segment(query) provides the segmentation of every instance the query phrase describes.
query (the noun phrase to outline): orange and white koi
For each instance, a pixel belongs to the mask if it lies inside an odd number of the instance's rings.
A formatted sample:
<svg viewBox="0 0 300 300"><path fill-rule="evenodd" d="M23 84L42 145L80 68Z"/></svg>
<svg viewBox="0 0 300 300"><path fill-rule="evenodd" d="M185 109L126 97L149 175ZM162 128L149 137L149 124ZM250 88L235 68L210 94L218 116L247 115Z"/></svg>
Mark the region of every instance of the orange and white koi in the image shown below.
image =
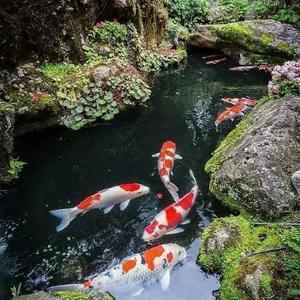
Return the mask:
<svg viewBox="0 0 300 300"><path fill-rule="evenodd" d="M229 108L226 108L226 109L223 113L219 114L215 122L214 123L217 129L219 125L219 124L229 119L232 120L237 117L239 116L243 116L244 114L243 112L248 109L248 107L243 105L236 105Z"/></svg>
<svg viewBox="0 0 300 300"><path fill-rule="evenodd" d="M195 178L191 169L189 172L192 179L194 185L190 192L188 193L175 203L172 204L165 208L164 210L157 214L150 224L145 228L143 235L143 241L149 241L160 238L165 235L172 234L176 234L184 231L183 229L177 225L185 225L190 223L190 219L186 219L189 213L193 206L198 195L199 189Z"/></svg>
<svg viewBox="0 0 300 300"><path fill-rule="evenodd" d="M178 193L178 187L170 181L170 175L173 175L172 171L174 166L174 160L177 159L182 159L181 155L176 154L176 145L174 142L170 141L166 141L162 146L160 152L153 155L151 156L155 158L157 157L158 159L157 166L160 177L163 183L166 188L170 193L174 200L176 202L179 198L177 191Z"/></svg>
<svg viewBox="0 0 300 300"><path fill-rule="evenodd" d="M229 103L234 105L238 105L255 106L256 104L256 100L244 97L240 97L242 98L222 98L221 100L224 102Z"/></svg>
<svg viewBox="0 0 300 300"><path fill-rule="evenodd" d="M74 218L81 213L85 213L93 209L100 209L104 208L104 212L105 214L111 211L111 210L115 205L120 203L120 210L122 211L126 209L132 199L142 196L146 194L151 190L147 187L138 183L126 183L113 187L105 189L94 194L88 197L81 202L76 206L72 208L53 210L50 211L51 214L61 219L61 223L56 227L56 231L60 231L67 227Z"/></svg>
<svg viewBox="0 0 300 300"><path fill-rule="evenodd" d="M133 288L138 290L131 296L137 296L142 293L146 285L153 283L158 280L160 281L161 289L167 290L170 284L170 274L175 265L184 260L187 256L186 250L177 244L169 243L167 244L162 244L148 249L141 253L133 255L125 259L119 264L108 270L90 277L88 280L81 284L70 284L51 287L47 290L51 292L71 290L85 291L94 290L113 292L115 290L125 289L130 290Z"/></svg>

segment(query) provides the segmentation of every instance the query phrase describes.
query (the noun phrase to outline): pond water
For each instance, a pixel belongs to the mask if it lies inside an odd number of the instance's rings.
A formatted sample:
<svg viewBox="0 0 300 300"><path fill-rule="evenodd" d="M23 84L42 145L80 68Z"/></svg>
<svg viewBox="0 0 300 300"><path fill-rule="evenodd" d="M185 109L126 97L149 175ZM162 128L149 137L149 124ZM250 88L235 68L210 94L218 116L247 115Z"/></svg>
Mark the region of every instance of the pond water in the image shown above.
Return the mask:
<svg viewBox="0 0 300 300"><path fill-rule="evenodd" d="M102 271L119 262L126 256L142 251L150 246L140 240L143 230L153 217L171 201L155 170L156 160L151 158L152 154L158 152L163 142L168 139L175 140L178 152L183 157L183 161L176 161L173 182L179 186L181 196L191 189L191 181L188 175L189 167L194 171L202 192L190 215L191 223L185 226L184 233L166 237L149 245L167 242L175 242L187 249L190 258L181 266L177 266L171 275L171 285L169 290L163 292L158 284L150 286L138 299L191 299L204 300L214 299L213 291L219 288L218 276L205 274L195 263L200 244L199 235L215 216L225 215L230 213L218 204L214 204L207 193L208 179L204 172L204 166L221 137L227 133L231 124L223 126L220 132L216 132L213 122L216 114L225 107L219 100L223 97L249 96L258 98L265 94L268 77L265 73L256 71L241 73L227 71L234 63L228 59L215 66L208 66L202 58L203 53L191 53L185 68L164 74L155 80L152 98L147 107L129 119L121 119L108 126L98 126L75 132L63 129L54 130L21 138L16 149L20 159L28 163L21 175L15 190L1 197L0 218L0 299L8 299L9 287L22 282L22 291L27 292L44 288L49 284L53 285L82 281L88 275L98 271ZM75 219L64 231L56 234L55 227L59 220L49 214L48 210L74 206L85 197L97 191L120 183L136 181L151 187L151 194L133 201L123 213L116 207L108 214L95 210ZM164 197L159 202L154 196L158 193L163 193ZM125 299L125 295L120 295L117 299Z"/></svg>

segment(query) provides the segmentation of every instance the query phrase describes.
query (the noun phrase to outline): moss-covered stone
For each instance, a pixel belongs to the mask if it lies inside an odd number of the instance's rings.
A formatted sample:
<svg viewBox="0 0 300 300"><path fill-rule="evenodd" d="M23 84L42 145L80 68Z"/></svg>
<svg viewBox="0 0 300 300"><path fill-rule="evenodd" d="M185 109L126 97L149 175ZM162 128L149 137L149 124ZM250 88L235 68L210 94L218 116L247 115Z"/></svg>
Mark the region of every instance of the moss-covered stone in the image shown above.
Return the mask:
<svg viewBox="0 0 300 300"><path fill-rule="evenodd" d="M298 294L299 286L299 263L300 253L297 247L300 246L296 236L299 236L299 231L291 233L289 228L277 224L264 225L256 227L252 225L251 220L240 216L217 219L202 233L202 240L199 258L199 264L207 270L221 272L222 276L220 294L220 299L225 300L234 299L238 300L263 299L290 299L289 296ZM271 249L283 249L272 252L267 252Z"/></svg>
<svg viewBox="0 0 300 300"><path fill-rule="evenodd" d="M54 293L54 296L56 296L60 299L65 300L97 300L111 300L115 299L110 295L111 294L98 292L94 293L86 293L71 291L64 291L62 292L58 292Z"/></svg>

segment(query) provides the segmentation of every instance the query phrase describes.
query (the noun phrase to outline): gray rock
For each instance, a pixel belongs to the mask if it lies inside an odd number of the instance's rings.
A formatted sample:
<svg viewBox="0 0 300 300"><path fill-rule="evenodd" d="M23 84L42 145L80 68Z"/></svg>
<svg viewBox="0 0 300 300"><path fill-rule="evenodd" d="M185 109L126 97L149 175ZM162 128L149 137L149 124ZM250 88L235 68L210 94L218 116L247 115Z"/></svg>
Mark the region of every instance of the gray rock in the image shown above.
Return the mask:
<svg viewBox="0 0 300 300"><path fill-rule="evenodd" d="M206 171L211 174L210 189L213 194L227 205L240 211L245 210L253 214L268 218L278 218L300 207L300 199L291 183L291 175L300 168L300 97L290 96L274 101L270 101L254 109L240 125L225 138L221 148L217 149L213 157L206 165Z"/></svg>
<svg viewBox="0 0 300 300"><path fill-rule="evenodd" d="M98 67L93 70L93 75L96 85L101 86L109 77L114 75L116 74L118 70L116 66L110 66L104 65Z"/></svg>
<svg viewBox="0 0 300 300"><path fill-rule="evenodd" d="M300 196L300 170L299 170L295 172L294 172L292 176L292 182L298 193Z"/></svg>
<svg viewBox="0 0 300 300"><path fill-rule="evenodd" d="M190 35L189 42L192 45L201 48L215 48L221 50L230 48L241 51L246 49L248 51L259 54L282 58L295 58L299 57L300 47L300 31L291 25L272 20L253 20L226 24L206 25L199 26L197 32Z"/></svg>

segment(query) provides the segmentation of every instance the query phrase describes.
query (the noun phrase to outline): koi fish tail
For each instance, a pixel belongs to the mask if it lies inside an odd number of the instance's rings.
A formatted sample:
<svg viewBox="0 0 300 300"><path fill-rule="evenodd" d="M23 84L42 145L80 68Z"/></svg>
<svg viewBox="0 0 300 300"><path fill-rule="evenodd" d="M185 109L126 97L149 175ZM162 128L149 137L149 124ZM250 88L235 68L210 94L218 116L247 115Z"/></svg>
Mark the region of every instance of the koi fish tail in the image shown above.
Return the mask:
<svg viewBox="0 0 300 300"><path fill-rule="evenodd" d="M173 198L176 203L179 199L179 196L177 192L178 192L178 187L173 183L169 181L167 184L168 184L168 190Z"/></svg>
<svg viewBox="0 0 300 300"><path fill-rule="evenodd" d="M190 177L191 176L192 181L195 186L198 186L196 179L192 170L190 168L189 173Z"/></svg>
<svg viewBox="0 0 300 300"><path fill-rule="evenodd" d="M214 123L216 127L216 131L218 131L218 127L220 123L219 121L215 121Z"/></svg>
<svg viewBox="0 0 300 300"><path fill-rule="evenodd" d="M83 291L88 289L82 284L67 284L65 285L61 285L49 287L47 290L49 292L67 291Z"/></svg>
<svg viewBox="0 0 300 300"><path fill-rule="evenodd" d="M51 210L50 213L56 217L61 219L61 223L56 227L56 231L58 232L61 231L67 227L73 219L77 216L78 212L76 208L69 208L67 209Z"/></svg>

